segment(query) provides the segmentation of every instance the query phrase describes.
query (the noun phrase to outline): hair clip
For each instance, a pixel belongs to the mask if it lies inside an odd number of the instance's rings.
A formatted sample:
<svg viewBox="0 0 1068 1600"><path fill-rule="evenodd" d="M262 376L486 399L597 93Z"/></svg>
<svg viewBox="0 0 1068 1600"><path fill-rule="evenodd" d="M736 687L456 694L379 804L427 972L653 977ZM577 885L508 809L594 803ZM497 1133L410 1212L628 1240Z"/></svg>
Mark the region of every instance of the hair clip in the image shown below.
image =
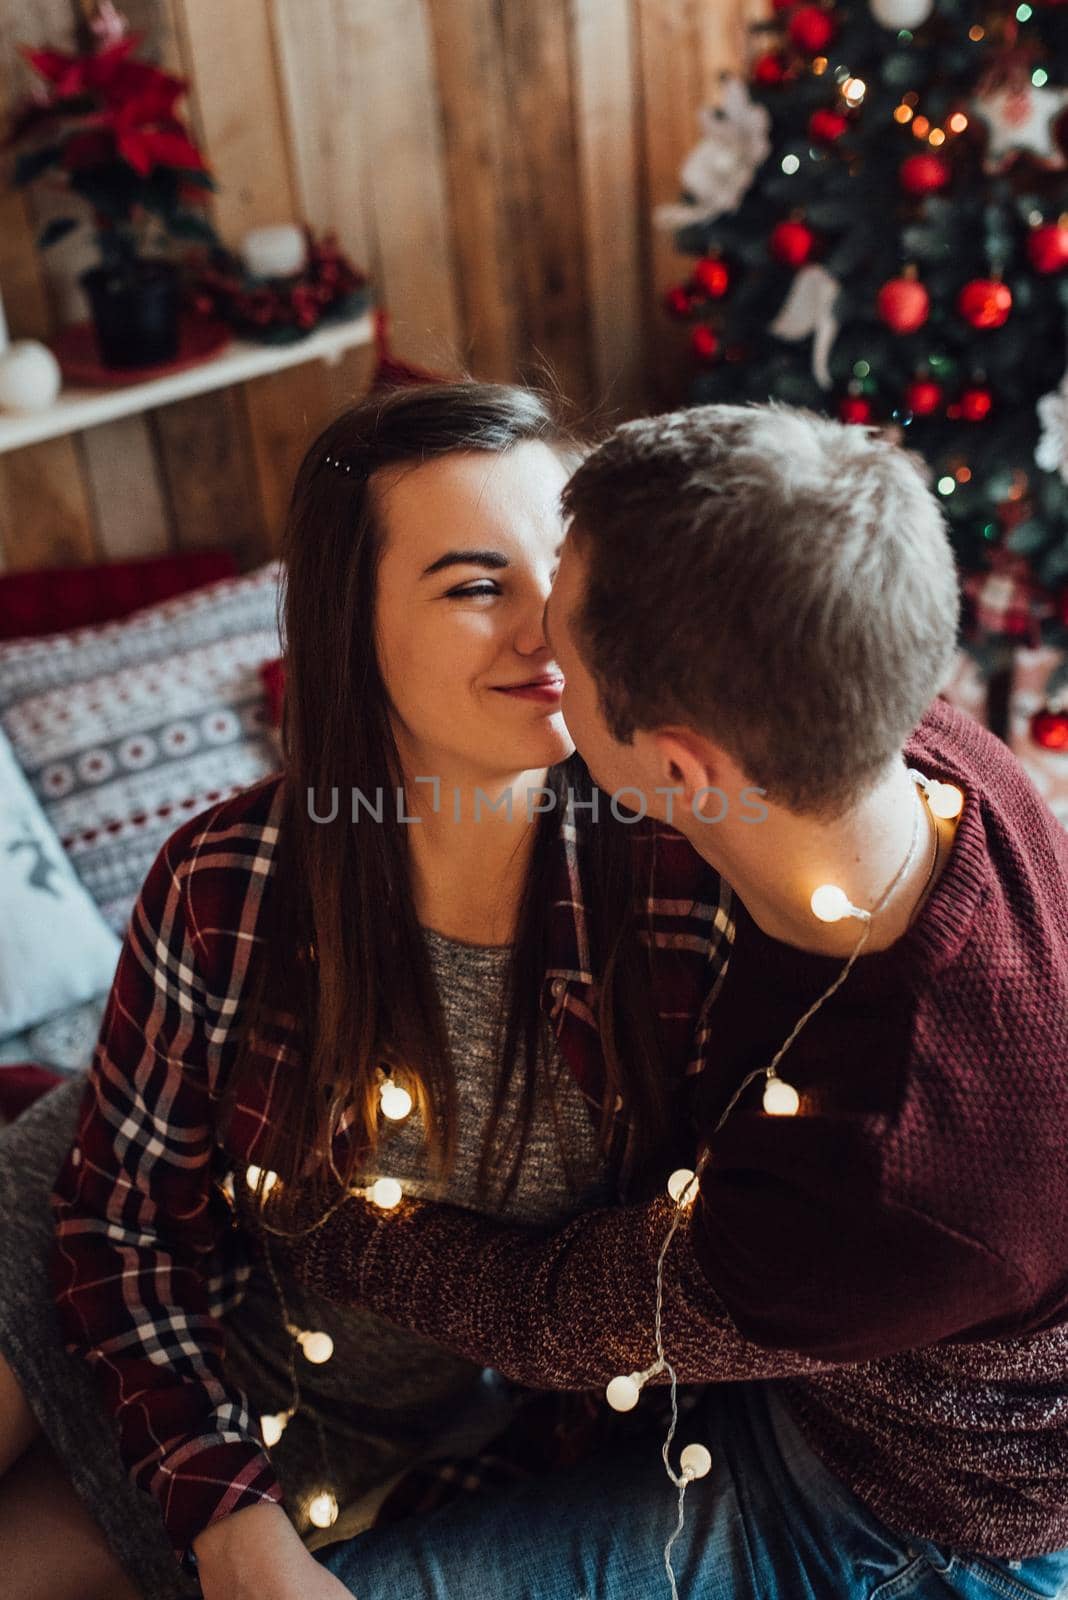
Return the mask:
<svg viewBox="0 0 1068 1600"><path fill-rule="evenodd" d="M338 470L343 471L346 475L358 477L364 476L363 472L355 471L351 465L327 453L323 458L326 464Z"/></svg>

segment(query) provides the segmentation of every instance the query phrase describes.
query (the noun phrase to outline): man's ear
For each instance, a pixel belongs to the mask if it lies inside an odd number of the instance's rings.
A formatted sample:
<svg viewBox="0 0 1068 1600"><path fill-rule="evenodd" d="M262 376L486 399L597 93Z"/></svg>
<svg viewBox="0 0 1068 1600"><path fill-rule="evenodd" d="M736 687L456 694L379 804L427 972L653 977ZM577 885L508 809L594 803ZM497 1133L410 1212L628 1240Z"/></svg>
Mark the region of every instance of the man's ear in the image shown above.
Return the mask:
<svg viewBox="0 0 1068 1600"><path fill-rule="evenodd" d="M718 769L714 747L707 741L685 729L660 729L651 734L661 775L661 785L679 790L684 803L688 808L699 791L717 786L716 774Z"/></svg>

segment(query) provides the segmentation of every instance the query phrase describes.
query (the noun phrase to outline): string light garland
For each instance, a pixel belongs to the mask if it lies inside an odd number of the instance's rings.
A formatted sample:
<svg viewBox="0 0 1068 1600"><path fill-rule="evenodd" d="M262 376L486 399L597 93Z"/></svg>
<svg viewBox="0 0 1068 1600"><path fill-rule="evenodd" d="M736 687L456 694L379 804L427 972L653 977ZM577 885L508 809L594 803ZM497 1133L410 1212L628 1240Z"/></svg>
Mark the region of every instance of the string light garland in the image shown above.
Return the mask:
<svg viewBox="0 0 1068 1600"><path fill-rule="evenodd" d="M874 920L885 908L915 860L920 834L922 807L916 788L921 792L933 817L952 818L960 814L965 799L961 790L909 768L908 775L916 787L912 831L907 856L871 911L853 904L840 885L820 884L812 893L809 906L820 921L833 922L850 918L863 922L862 934L835 982L806 1010L769 1065L746 1074L712 1131L714 1139L749 1084L763 1075L766 1081L762 1107L767 1115L790 1116L798 1113L801 1102L797 1090L777 1076L777 1066L808 1022L844 983L870 937ZM708 1140L694 1171L679 1169L668 1178L667 1191L676 1208L657 1260L654 1337L658 1357L647 1369L611 1378L604 1393L613 1410L624 1412L634 1409L646 1382L666 1370L671 1380L671 1421L662 1451L665 1471L678 1490L678 1513L676 1525L664 1548L664 1564L673 1600L678 1600L678 1590L670 1558L672 1547L684 1527L684 1497L689 1483L708 1474L713 1462L709 1450L699 1443L688 1444L681 1453L679 1474L670 1465L669 1452L678 1419L676 1372L664 1353L662 1330L663 1268L666 1255L677 1229L696 1198L701 1175L712 1153ZM937 861L937 833L934 858L928 884Z"/></svg>
<svg viewBox="0 0 1068 1600"><path fill-rule="evenodd" d="M906 856L872 910L856 905L842 887L831 882L815 886L808 901L813 916L827 925L849 919L862 922L862 933L838 976L800 1018L769 1064L744 1076L705 1143L695 1168L677 1168L667 1178L666 1191L675 1209L657 1259L654 1334L656 1358L646 1369L614 1376L606 1386L605 1397L610 1409L624 1414L636 1408L645 1384L666 1370L670 1378L671 1419L661 1453L666 1473L678 1492L676 1524L664 1547L664 1565L673 1600L679 1599L670 1553L684 1526L686 1488L709 1474L714 1463L710 1450L699 1441L689 1441L680 1452L678 1473L671 1465L670 1450L678 1422L677 1375L663 1348L662 1326L664 1261L676 1232L694 1205L711 1151L711 1143L749 1085L763 1075L765 1083L761 1106L766 1115L791 1118L801 1111L801 1096L794 1086L778 1076L778 1065L809 1021L845 982L870 938L874 921L886 907L916 859L924 801L935 824L934 855L923 894L932 880L938 856L937 820L956 818L964 805L962 790L908 768L914 802L910 842ZM292 1340L289 1359L290 1405L284 1410L259 1417L265 1448L275 1447L302 1404L296 1352L316 1366L332 1359L334 1343L325 1331L300 1329L290 1318L285 1294L264 1236L265 1261L282 1309L284 1325ZM366 1186L348 1186L327 1213L302 1234L322 1225L351 1195L367 1199L387 1210L395 1207L404 1195L400 1181L385 1176ZM304 1511L313 1527L327 1530L339 1516L338 1497L328 1481L307 1500ZM412 1110L412 1096L379 1070L379 1109L389 1120L400 1120ZM265 1198L279 1183L278 1174L250 1166L245 1173L248 1186ZM331 1476L321 1420L316 1416L326 1480Z"/></svg>
<svg viewBox="0 0 1068 1600"><path fill-rule="evenodd" d="M291 1320L286 1296L274 1264L267 1234L281 1232L261 1218L265 1263L281 1308L283 1325L291 1341L288 1362L288 1375L291 1393L289 1406L278 1412L261 1415L258 1422L265 1447L270 1450L279 1444L288 1425L303 1405L297 1361L298 1350L311 1365L324 1365L334 1357L334 1339L324 1330L303 1329ZM322 1530L332 1527L339 1515L339 1502L330 1481L332 1474L321 1418L312 1414L319 1436L324 1485L307 1500L304 1508L310 1524ZM386 1176L364 1186L350 1185L344 1189L340 1200L313 1226L320 1226L350 1197L364 1198L384 1210L394 1209L403 1197L403 1187L397 1179ZM401 1122L411 1113L414 1103L412 1095L381 1067L377 1068L380 1112L391 1122ZM280 1182L279 1174L250 1164L245 1171L246 1186L258 1195L263 1203ZM232 1204L234 1200L233 1177L228 1173L221 1186Z"/></svg>

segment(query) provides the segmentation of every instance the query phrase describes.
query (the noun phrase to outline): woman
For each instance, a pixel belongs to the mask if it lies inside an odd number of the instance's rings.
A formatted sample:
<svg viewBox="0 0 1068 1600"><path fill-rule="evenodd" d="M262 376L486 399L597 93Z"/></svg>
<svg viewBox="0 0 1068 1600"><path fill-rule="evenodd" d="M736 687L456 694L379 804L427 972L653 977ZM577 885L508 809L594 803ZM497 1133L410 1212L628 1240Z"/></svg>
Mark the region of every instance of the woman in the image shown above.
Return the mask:
<svg viewBox="0 0 1068 1600"><path fill-rule="evenodd" d="M323 1598L346 1592L309 1550L367 1525L383 1492L414 1459L482 1444L503 1426L514 1402L493 1374L364 1310L338 1311L292 1283L276 1264L268 1233L241 1228L232 1198L272 1193L272 1226L285 1233L290 1198L328 1211L354 1187L398 1177L406 1190L520 1221L547 1222L630 1192L688 1153L680 1097L693 1026L718 964L718 935L679 940L680 908L714 899L718 881L669 829L588 811L592 787L560 716L560 682L541 625L561 535L558 500L573 447L540 399L521 389L467 384L398 392L347 411L313 444L298 474L285 535L287 680L285 772L189 821L170 838L149 874L131 919L86 1090L65 1085L3 1134L0 1157L8 1230L0 1267L0 1532L11 1600L204 1594ZM46 1300L51 1241L44 1208L57 1169L52 1277L59 1318ZM512 1165L498 1193L489 1182L510 1152Z"/></svg>

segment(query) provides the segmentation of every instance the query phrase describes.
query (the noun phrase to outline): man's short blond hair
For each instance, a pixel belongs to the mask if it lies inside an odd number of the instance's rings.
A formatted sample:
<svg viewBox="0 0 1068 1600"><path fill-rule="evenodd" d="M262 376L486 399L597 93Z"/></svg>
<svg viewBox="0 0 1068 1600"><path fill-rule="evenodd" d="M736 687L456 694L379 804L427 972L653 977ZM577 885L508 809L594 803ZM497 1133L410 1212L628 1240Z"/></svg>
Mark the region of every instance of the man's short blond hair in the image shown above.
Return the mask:
<svg viewBox="0 0 1068 1600"><path fill-rule="evenodd" d="M923 460L867 427L843 424L814 412L774 402L700 406L623 424L587 456L564 488L563 505L588 574L585 597L572 623L579 648L597 683L604 713L615 738L630 742L635 730L682 723L720 743L770 799L798 811L838 816L886 771L948 676L955 653L959 610L958 579L942 508L928 487Z"/></svg>

